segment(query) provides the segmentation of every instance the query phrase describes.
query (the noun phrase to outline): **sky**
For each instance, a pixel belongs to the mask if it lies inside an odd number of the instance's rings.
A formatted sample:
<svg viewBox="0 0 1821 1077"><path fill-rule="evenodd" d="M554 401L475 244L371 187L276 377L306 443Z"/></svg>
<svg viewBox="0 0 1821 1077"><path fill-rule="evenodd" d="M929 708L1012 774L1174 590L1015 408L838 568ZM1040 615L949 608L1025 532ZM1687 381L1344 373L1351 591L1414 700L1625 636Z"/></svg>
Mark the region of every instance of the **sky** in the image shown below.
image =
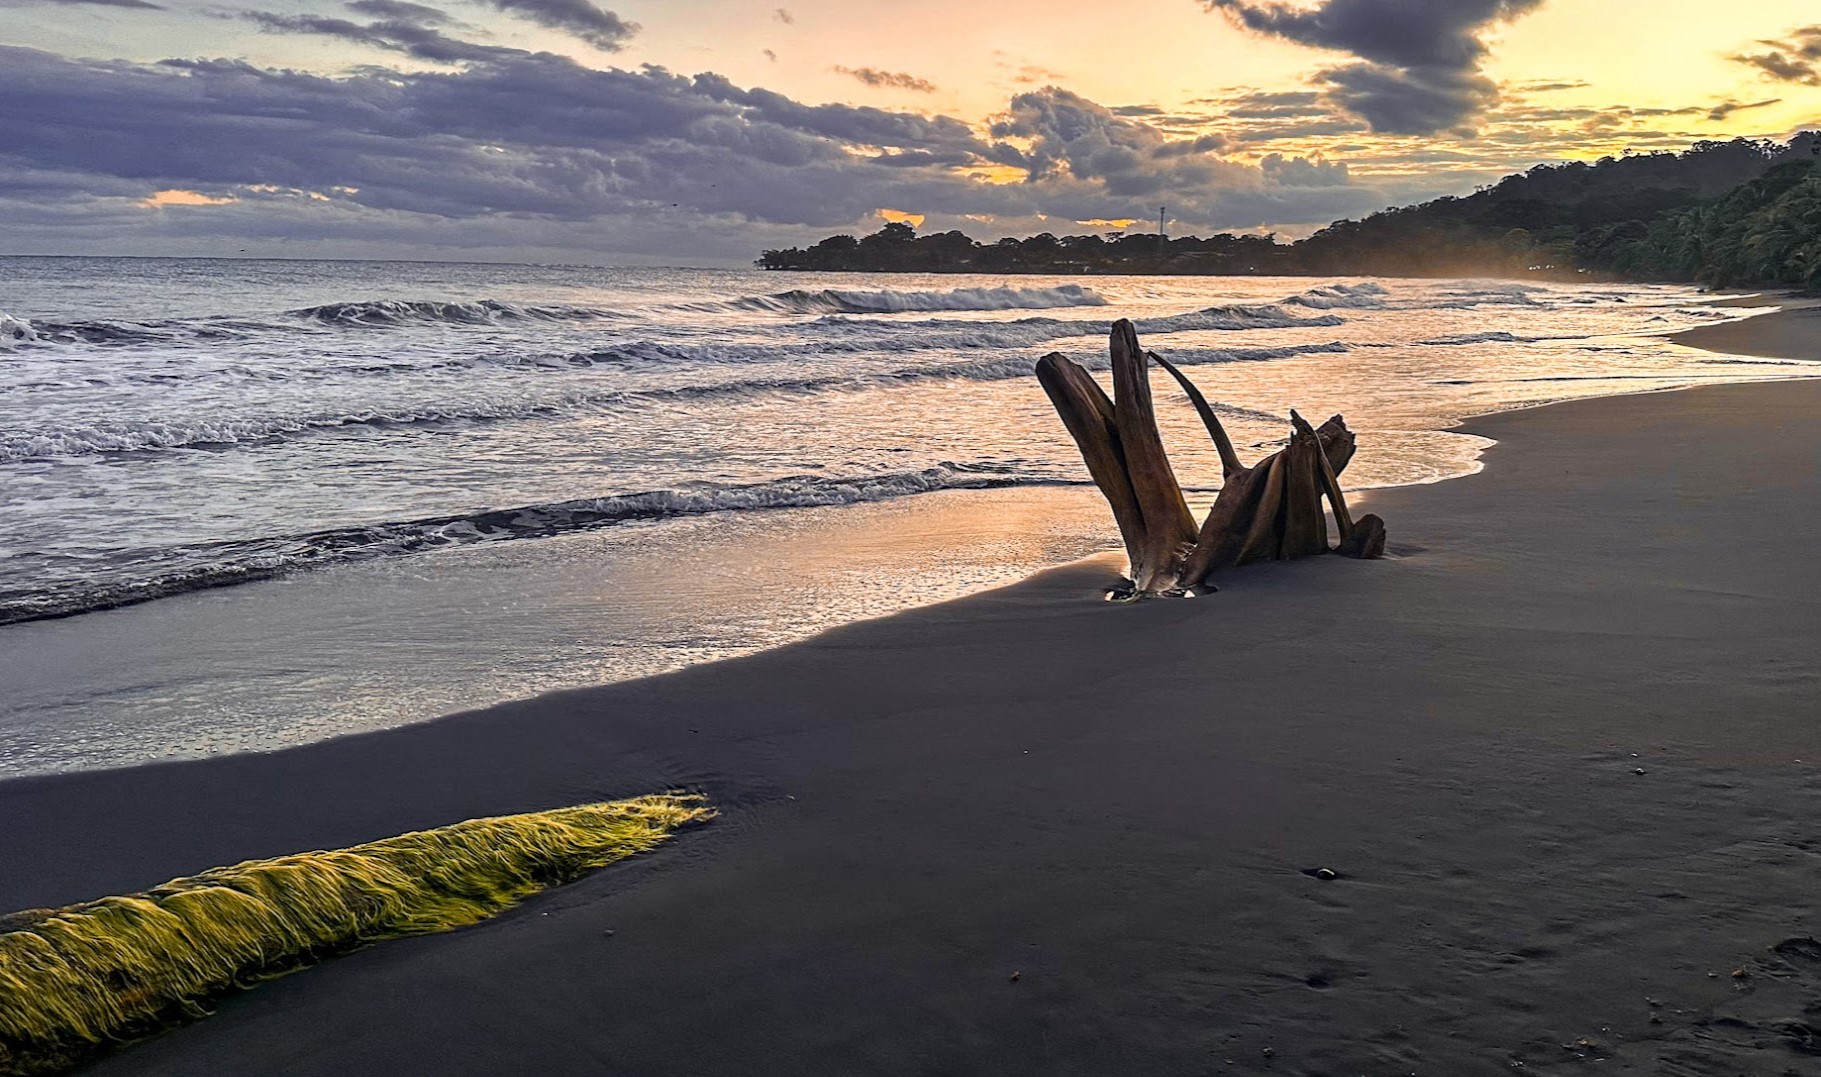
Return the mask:
<svg viewBox="0 0 1821 1077"><path fill-rule="evenodd" d="M1667 149L1736 136L1778 138L1821 125L1821 14L1810 0L1132 0L785 1L785 6L727 0L0 0L0 253L468 259L605 264L744 265L761 251L906 219L924 232L959 228L976 237L1153 229L1161 207L1174 234L1232 231L1302 236L1332 221L1473 188L1538 163Z"/></svg>

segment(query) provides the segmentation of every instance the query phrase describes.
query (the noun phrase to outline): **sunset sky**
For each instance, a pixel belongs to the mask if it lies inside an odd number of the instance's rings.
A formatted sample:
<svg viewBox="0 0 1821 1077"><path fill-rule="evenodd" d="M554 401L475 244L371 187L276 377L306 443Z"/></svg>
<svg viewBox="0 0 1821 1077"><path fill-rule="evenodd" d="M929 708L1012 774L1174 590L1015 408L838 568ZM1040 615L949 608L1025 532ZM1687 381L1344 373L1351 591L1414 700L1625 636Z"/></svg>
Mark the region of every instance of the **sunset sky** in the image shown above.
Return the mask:
<svg viewBox="0 0 1821 1077"><path fill-rule="evenodd" d="M1298 236L1332 220L1474 187L1539 162L1668 148L1737 135L1778 138L1821 123L1821 17L1810 0L1304 0L1176 0L886 3L789 0L783 7L719 0L246 0L0 0L0 253L219 254L744 264L762 247L804 243L833 231L872 232L890 215L978 236L1110 230L1169 206L1172 232L1273 231Z"/></svg>

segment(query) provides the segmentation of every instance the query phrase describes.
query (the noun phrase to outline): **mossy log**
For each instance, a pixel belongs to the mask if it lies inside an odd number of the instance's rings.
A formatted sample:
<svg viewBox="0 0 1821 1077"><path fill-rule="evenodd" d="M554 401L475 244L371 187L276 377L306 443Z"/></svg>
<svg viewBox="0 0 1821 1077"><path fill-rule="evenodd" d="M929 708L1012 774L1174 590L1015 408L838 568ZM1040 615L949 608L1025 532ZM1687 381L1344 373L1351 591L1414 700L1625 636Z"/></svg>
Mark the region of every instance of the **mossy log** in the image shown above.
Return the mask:
<svg viewBox="0 0 1821 1077"><path fill-rule="evenodd" d="M351 847L246 862L167 882L150 890L53 909L34 909L0 917L0 1075L59 1073L138 1038L207 1014L210 1001L229 991L297 970L320 959L387 939L445 931L481 922L541 890L660 844L679 828L711 819L715 813L700 796L674 793L473 820Z"/></svg>
<svg viewBox="0 0 1821 1077"><path fill-rule="evenodd" d="M1338 414L1316 428L1292 410L1289 444L1249 468L1243 464L1215 412L1198 388L1175 366L1141 348L1133 324L1123 318L1113 325L1110 340L1114 394L1111 399L1085 369L1056 352L1037 361L1036 373L1113 512L1130 560L1131 595L1192 593L1219 572L1259 560L1281 560L1330 552L1325 497L1340 535L1336 552L1361 559L1382 556L1385 537L1383 521L1372 515L1353 520L1338 479L1356 452L1356 437ZM1204 522L1197 529L1161 441L1149 382L1149 363L1153 360L1179 383L1203 421L1222 462L1223 484Z"/></svg>

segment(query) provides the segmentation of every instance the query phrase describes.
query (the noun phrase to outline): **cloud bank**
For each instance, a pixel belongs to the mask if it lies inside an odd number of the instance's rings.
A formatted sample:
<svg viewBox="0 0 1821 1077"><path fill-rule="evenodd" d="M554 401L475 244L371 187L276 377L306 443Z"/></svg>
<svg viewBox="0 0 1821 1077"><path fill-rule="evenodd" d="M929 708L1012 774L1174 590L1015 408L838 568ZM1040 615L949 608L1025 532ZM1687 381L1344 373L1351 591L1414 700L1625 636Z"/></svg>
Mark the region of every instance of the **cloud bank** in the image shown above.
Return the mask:
<svg viewBox="0 0 1821 1077"><path fill-rule="evenodd" d="M1492 27L1518 18L1540 7L1544 0L1325 0L1313 9L1247 0L1203 0L1210 10L1222 13L1247 30L1313 47L1351 54L1359 61L1328 68L1318 75L1329 101L1383 133L1428 135L1467 127L1499 99L1498 87L1480 71L1488 50L1481 36Z"/></svg>
<svg viewBox="0 0 1821 1077"><path fill-rule="evenodd" d="M1147 217L1164 201L1184 227L1209 230L1329 220L1386 205L1387 190L1353 183L1343 163L1277 155L1257 164L1222 156L1230 145L1220 136L1181 137L1056 87L1019 94L998 121L980 128L953 117L842 104L811 104L710 73L686 76L658 67L596 69L562 58L450 37L443 10L402 0L355 0L357 18L247 15L271 31L322 35L445 65L420 72L361 66L342 76L266 68L237 60L97 61L0 46L0 110L11 118L0 148L0 242L15 250L109 238L221 235L316 242L579 246L591 252L651 249L725 257L810 231L854 227L885 206L927 216L934 227L993 221L1000 230L1077 230L1074 222Z"/></svg>
<svg viewBox="0 0 1821 1077"><path fill-rule="evenodd" d="M0 3L0 7L9 6L23 6L27 3L40 3L55 6L65 6L86 5L149 10L164 10L163 6L146 0L7 0L7 3Z"/></svg>
<svg viewBox="0 0 1821 1077"><path fill-rule="evenodd" d="M1821 24L1793 30L1782 39L1763 39L1756 44L1769 47L1766 51L1733 55L1734 61L1757 69L1768 80L1814 86L1821 85Z"/></svg>
<svg viewBox="0 0 1821 1077"><path fill-rule="evenodd" d="M851 77L866 85L877 88L892 88L932 94L937 88L932 82L906 73L885 71L869 67L852 68L836 64L831 70Z"/></svg>
<svg viewBox="0 0 1821 1077"><path fill-rule="evenodd" d="M521 17L545 27L567 32L605 51L619 51L638 30L637 24L627 22L615 13L601 8L589 0L485 0L489 5L502 12Z"/></svg>

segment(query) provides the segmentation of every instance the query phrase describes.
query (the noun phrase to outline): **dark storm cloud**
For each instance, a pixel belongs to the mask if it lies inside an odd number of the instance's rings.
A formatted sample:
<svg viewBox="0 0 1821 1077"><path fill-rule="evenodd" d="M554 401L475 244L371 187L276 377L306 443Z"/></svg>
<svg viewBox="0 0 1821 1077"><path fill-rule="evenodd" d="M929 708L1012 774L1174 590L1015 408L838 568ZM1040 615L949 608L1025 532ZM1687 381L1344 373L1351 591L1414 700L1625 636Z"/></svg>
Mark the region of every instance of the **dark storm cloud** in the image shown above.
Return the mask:
<svg viewBox="0 0 1821 1077"><path fill-rule="evenodd" d="M584 219L606 212L637 212L678 203L703 211L794 223L858 217L876 207L874 184L916 170L904 163L873 165L847 147L870 146L932 154L928 161L966 161L992 150L958 120L841 106L805 106L768 91L738 89L716 75L691 79L658 69L596 71L554 56L498 53L460 72L378 72L331 78L228 61L176 61L154 66L76 61L33 50L0 47L0 109L19 122L0 148L0 175L56 171L141 181L141 191L272 186L305 191L356 190L345 197L364 206L453 217L502 212ZM959 190L973 185L942 172L935 179Z"/></svg>
<svg viewBox="0 0 1821 1077"><path fill-rule="evenodd" d="M1764 39L1757 44L1769 47L1768 51L1735 55L1730 58L1735 61L1755 68L1769 80L1821 86L1821 24L1792 30L1784 39Z"/></svg>
<svg viewBox="0 0 1821 1077"><path fill-rule="evenodd" d="M806 105L778 93L761 88L741 89L719 74L707 73L694 76L693 85L704 97L724 104L744 106L750 118L826 138L863 146L928 149L958 149L992 158L997 151L980 140L968 124L952 117L896 112L876 108L838 104Z"/></svg>
<svg viewBox="0 0 1821 1077"><path fill-rule="evenodd" d="M747 160L798 165L838 157L837 150L812 135L763 124L739 124L737 112L697 92L689 80L660 71L593 71L549 56L490 57L491 62L457 73L366 74L336 79L227 61L180 61L157 66L73 61L32 50L0 49L0 108L24 120L17 137L0 150L6 164L83 171L178 186L270 185L311 190L358 186L361 201L433 213L469 213L491 208L576 215L610 202L656 201L667 192L641 189L649 161L739 151ZM645 146L648 159L618 162L614 152Z"/></svg>
<svg viewBox="0 0 1821 1077"><path fill-rule="evenodd" d="M619 51L638 30L637 24L626 21L614 12L599 7L590 0L482 0L492 7L553 29L563 30L605 51Z"/></svg>
<svg viewBox="0 0 1821 1077"><path fill-rule="evenodd" d="M242 15L269 33L307 34L331 37L406 54L422 60L440 63L457 63L528 54L520 50L478 44L449 36L418 22L395 18L366 24L328 16L293 16L262 12L247 12ZM416 8L420 5L392 3L388 0L359 0L374 6Z"/></svg>
<svg viewBox="0 0 1821 1077"><path fill-rule="evenodd" d="M959 167L973 163L976 159L974 155L959 151L936 152L919 150L880 153L867 158L869 162L883 166L904 168L936 166Z"/></svg>
<svg viewBox="0 0 1821 1077"><path fill-rule="evenodd" d="M1458 128L1498 101L1497 85L1482 75L1442 68L1406 68L1370 63L1360 63L1325 70L1316 77L1330 87L1326 98L1345 111L1362 118L1376 133L1426 135Z"/></svg>
<svg viewBox="0 0 1821 1077"><path fill-rule="evenodd" d="M869 67L852 68L835 64L832 70L875 88L893 88L933 94L938 88L932 82L906 73L885 71Z"/></svg>
<svg viewBox="0 0 1821 1077"><path fill-rule="evenodd" d="M1476 69L1487 51L1478 34L1493 23L1512 20L1539 7L1544 0L1328 0L1313 8L1301 8L1279 3L1259 3L1254 0L1205 0L1210 9L1224 11L1247 28L1307 45L1351 53L1367 61L1399 67Z"/></svg>
<svg viewBox="0 0 1821 1077"><path fill-rule="evenodd" d="M1780 52L1736 56L1734 60L1757 68L1764 75L1772 80L1814 85L1821 81L1814 64L1791 58Z"/></svg>
<svg viewBox="0 0 1821 1077"><path fill-rule="evenodd" d="M35 3L59 6L72 6L79 5L102 6L131 9L164 10L163 6L146 0L0 0L0 7L15 6L24 6Z"/></svg>
<svg viewBox="0 0 1821 1077"><path fill-rule="evenodd" d="M410 22L425 26L453 25L454 21L443 9L404 0L350 0L345 5L349 10L377 19Z"/></svg>
<svg viewBox="0 0 1821 1077"><path fill-rule="evenodd" d="M1214 133L1167 142L1153 152L1158 159L1221 153L1229 151L1234 148L1234 141L1223 134Z"/></svg>
<svg viewBox="0 0 1821 1077"><path fill-rule="evenodd" d="M1194 99L1187 103L1202 111L1185 111L1150 119L1154 125L1169 126L1186 134L1217 128L1229 147L1285 140L1300 140L1367 131L1368 127L1361 119L1335 104L1330 93L1315 91L1267 91L1248 88L1237 88L1215 96Z"/></svg>
<svg viewBox="0 0 1821 1077"><path fill-rule="evenodd" d="M1320 93L1308 91L1278 92L1256 91L1244 95L1228 104L1224 114L1237 118L1296 118L1327 115L1331 112Z"/></svg>
<svg viewBox="0 0 1821 1077"><path fill-rule="evenodd" d="M1543 151L1554 148L1566 132L1572 141L1559 145L1562 150L1571 151L1574 132L1610 140L1611 135L1623 132L1631 139L1651 139L1670 146L1713 137L1691 126L1680 130L1664 129L1663 120L1679 117L1692 121L1721 122L1741 112L1766 108L1783 102L1780 97L1749 102L1728 100L1715 104L1687 105L1675 107L1638 107L1621 105L1600 107L1541 107L1518 103L1501 110L1498 120L1508 128L1502 133L1485 133L1484 139L1502 138Z"/></svg>
<svg viewBox="0 0 1821 1077"><path fill-rule="evenodd" d="M1269 154L1260 161L1260 166L1265 175L1286 187L1323 187L1344 186L1349 183L1348 169L1345 163L1316 160L1300 157L1286 157L1281 154Z"/></svg>
<svg viewBox="0 0 1821 1077"><path fill-rule="evenodd" d="M1329 87L1327 98L1384 133L1427 134L1459 128L1471 122L1499 99L1496 85L1480 72L1488 50L1480 35L1490 26L1518 18L1541 6L1544 0L1326 0L1312 9L1252 0L1204 0L1205 5L1252 31L1315 47L1352 54L1361 61L1324 70L1317 78Z"/></svg>
<svg viewBox="0 0 1821 1077"><path fill-rule="evenodd" d="M1707 114L1707 118L1712 121L1723 121L1738 112L1762 108L1781 103L1782 98L1774 98L1748 103L1741 103L1729 100L1713 107Z"/></svg>
<svg viewBox="0 0 1821 1077"><path fill-rule="evenodd" d="M17 246L30 236L90 237L102 246L128 235L245 235L334 244L433 243L462 246L511 243L600 246L583 237L604 234L721 252L730 235L796 241L809 229L850 228L883 207L925 214L951 228L979 215L1006 222L1109 219L1149 214L1161 200L1185 226L1206 230L1327 221L1381 206L1403 194L1349 182L1344 165L1274 157L1262 167L1224 159L1224 135L1181 139L1059 88L1021 94L990 135L952 117L843 105L807 105L763 88L741 88L720 75L679 76L660 68L598 70L558 56L492 48L444 69L411 72L369 68L333 77L224 60L177 60L156 64L76 60L24 48L0 47L0 112L10 119L0 147L0 241ZM409 50L398 21L313 29ZM144 207L148 194L172 188L232 201L203 206ZM979 175L1010 165L1024 182L983 182Z"/></svg>
<svg viewBox="0 0 1821 1077"><path fill-rule="evenodd" d="M1368 130L1367 124L1352 118L1324 118L1283 124L1263 124L1247 128L1242 132L1236 132L1235 137L1249 143L1280 141L1294 141L1348 134L1362 134ZM1371 151L1374 147L1359 145L1350 148L1355 152Z"/></svg>
<svg viewBox="0 0 1821 1077"><path fill-rule="evenodd" d="M1064 171L1076 178L1101 181L1112 194L1148 198L1161 191L1219 184L1223 179L1232 180L1247 167L1222 160L1213 154L1226 146L1226 139L1214 134L1192 142L1170 141L1155 126L1124 116L1068 90L1051 87L1013 97L1006 116L992 127L994 137L1028 140L1032 143L1021 162L1035 181Z"/></svg>

